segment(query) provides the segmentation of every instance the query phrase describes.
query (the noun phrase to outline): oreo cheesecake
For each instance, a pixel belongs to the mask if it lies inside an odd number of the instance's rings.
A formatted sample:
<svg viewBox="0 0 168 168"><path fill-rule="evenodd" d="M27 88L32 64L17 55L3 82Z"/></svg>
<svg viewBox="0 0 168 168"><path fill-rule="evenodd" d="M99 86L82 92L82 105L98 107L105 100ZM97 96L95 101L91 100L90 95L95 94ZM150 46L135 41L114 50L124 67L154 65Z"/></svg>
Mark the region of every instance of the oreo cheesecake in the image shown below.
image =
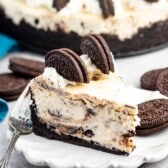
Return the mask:
<svg viewBox="0 0 168 168"><path fill-rule="evenodd" d="M133 105L129 99L130 95L127 91L127 87L123 83L122 79L116 70L112 54L104 39L98 35L91 35L84 38L81 43L81 49L83 53L80 57L73 51L65 48L52 50L46 55L45 62L46 65L44 73L32 80L30 84L31 100L31 116L33 123L33 127L35 134L52 139L60 140L66 142L93 148L95 149L118 154L128 154L132 152L135 147L134 138L136 126L139 124L139 120L137 106Z"/></svg>
<svg viewBox="0 0 168 168"><path fill-rule="evenodd" d="M165 46L168 42L168 0L91 0L46 0L0 0L0 30L19 40L21 43L25 45L41 51L48 51L52 49L65 47L73 50L79 53L81 53L79 44L82 37L86 36L89 34L101 34L108 43L115 56L125 56L150 51L159 47Z"/></svg>

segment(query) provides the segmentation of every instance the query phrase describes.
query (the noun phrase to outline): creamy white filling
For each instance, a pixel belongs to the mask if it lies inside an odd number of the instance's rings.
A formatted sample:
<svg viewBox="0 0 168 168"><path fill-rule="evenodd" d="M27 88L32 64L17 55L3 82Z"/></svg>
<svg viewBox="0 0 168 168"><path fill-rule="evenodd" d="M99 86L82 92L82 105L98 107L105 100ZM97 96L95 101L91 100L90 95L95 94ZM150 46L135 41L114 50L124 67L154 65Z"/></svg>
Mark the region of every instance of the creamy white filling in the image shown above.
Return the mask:
<svg viewBox="0 0 168 168"><path fill-rule="evenodd" d="M160 0L156 3L149 3L144 0L113 0L115 8L115 16L104 19L102 16L102 12L97 0L80 0L71 0L63 9L58 12L53 8L51 7L52 1L50 0L48 2L43 0L44 1L18 0L0 0L0 4L5 10L7 17L11 18L15 24L19 24L23 19L29 24L38 29L49 30L56 31L58 25L64 31L68 33L72 31L77 33L78 35L83 36L92 33L102 33L116 35L118 36L120 40L130 39L133 35L137 33L140 28L149 27L154 23L168 19L168 0ZM34 21L37 19L40 20L38 24ZM83 5L86 5L84 10Z"/></svg>
<svg viewBox="0 0 168 168"><path fill-rule="evenodd" d="M64 78L57 72L55 68L50 67L46 67L44 70L43 74L44 78L45 78L53 82L53 86L57 88L64 88L69 84L75 85L77 83L68 80Z"/></svg>
<svg viewBox="0 0 168 168"><path fill-rule="evenodd" d="M96 71L100 73L102 73L97 69L96 65L93 64L90 58L87 54L84 54L80 56L80 57L86 66L89 73L96 73ZM116 63L117 62L113 61L114 68L115 73L117 73L117 68ZM111 56L112 60L114 60L114 57L112 52L111 51Z"/></svg>
<svg viewBox="0 0 168 168"><path fill-rule="evenodd" d="M96 66L93 64L89 56L85 54L81 55L80 57L83 61L87 68L88 72L93 72L97 70Z"/></svg>

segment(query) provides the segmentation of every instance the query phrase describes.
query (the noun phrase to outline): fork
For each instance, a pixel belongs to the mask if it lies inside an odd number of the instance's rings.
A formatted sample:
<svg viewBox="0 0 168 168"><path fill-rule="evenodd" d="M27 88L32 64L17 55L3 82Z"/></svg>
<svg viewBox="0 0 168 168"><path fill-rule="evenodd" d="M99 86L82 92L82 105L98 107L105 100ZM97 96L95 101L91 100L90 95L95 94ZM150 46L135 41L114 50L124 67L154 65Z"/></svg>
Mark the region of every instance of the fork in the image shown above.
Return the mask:
<svg viewBox="0 0 168 168"><path fill-rule="evenodd" d="M27 86L21 95L16 104L14 108L12 113L11 114L16 111L19 111L19 115L20 114L18 118L11 116L9 118L8 122L9 128L12 133L12 137L8 148L3 158L1 159L0 164L0 168L7 168L9 160L10 157L15 145L17 141L20 136L21 135L26 134L30 134L32 131L32 122L30 118L30 114L28 108L24 106L24 102L25 102L27 95L28 97L29 90L29 86ZM23 108L24 107L24 110Z"/></svg>

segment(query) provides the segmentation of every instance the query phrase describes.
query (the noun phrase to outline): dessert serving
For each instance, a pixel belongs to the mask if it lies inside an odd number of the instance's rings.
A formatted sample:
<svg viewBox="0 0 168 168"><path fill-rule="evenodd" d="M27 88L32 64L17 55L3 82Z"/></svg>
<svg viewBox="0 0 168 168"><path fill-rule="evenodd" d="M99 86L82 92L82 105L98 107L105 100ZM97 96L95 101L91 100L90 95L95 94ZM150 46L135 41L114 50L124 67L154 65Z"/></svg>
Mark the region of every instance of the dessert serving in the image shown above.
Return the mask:
<svg viewBox="0 0 168 168"><path fill-rule="evenodd" d="M46 66L43 74L33 79L30 83L31 101L31 116L33 123L34 132L38 135L53 139L60 140L66 142L89 147L104 151L117 153L120 154L128 154L132 152L135 147L134 139L135 129L139 122L138 111L137 106L132 104L129 100L129 95L120 75L116 71L115 65L112 54L105 40L99 35L90 35L83 38L80 47L83 54L79 57L76 53L69 49L65 48L52 50L46 55L45 62Z"/></svg>
<svg viewBox="0 0 168 168"><path fill-rule="evenodd" d="M35 0L0 0L0 30L19 40L23 44L41 51L48 51L52 49L65 47L72 49L78 53L82 53L79 45L82 37L86 36L89 34L102 34L109 45L115 56L120 56L131 55L153 50L159 47L164 46L168 43L168 0L90 0Z"/></svg>

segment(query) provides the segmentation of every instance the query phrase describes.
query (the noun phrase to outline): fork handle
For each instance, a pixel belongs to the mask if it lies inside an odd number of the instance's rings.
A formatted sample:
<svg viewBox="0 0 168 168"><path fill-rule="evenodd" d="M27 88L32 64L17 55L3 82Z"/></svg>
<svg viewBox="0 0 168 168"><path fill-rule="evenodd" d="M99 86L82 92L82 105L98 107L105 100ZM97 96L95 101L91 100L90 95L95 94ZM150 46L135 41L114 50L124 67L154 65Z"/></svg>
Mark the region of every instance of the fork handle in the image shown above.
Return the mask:
<svg viewBox="0 0 168 168"><path fill-rule="evenodd" d="M20 132L16 131L14 131L12 137L8 148L4 156L0 162L0 168L7 168L7 167L9 160L10 157L16 143L16 142L20 135Z"/></svg>

